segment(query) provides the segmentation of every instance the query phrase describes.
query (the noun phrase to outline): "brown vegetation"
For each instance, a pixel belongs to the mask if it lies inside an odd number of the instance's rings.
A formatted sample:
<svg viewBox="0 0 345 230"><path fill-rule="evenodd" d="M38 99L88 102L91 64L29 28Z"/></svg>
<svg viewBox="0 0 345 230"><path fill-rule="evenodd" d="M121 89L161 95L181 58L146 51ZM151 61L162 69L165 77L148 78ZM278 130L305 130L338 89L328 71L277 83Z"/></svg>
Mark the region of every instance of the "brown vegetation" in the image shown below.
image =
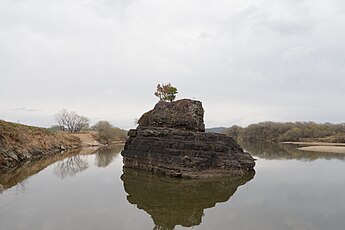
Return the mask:
<svg viewBox="0 0 345 230"><path fill-rule="evenodd" d="M7 122L0 120L0 169L14 166L25 160L38 158L45 154L52 154L63 150L75 148L80 146L80 140L76 137L71 136L64 133L53 133L44 128L30 126Z"/></svg>
<svg viewBox="0 0 345 230"><path fill-rule="evenodd" d="M328 152L323 151L321 152L302 151L297 148L295 144L281 143L257 142L259 143L251 142L240 142L241 146L247 151L254 155L256 157L273 160L279 160L296 159L306 161L313 161L319 159L336 159L345 160L345 154ZM302 144L307 146L307 142ZM311 145L316 143L308 143Z"/></svg>
<svg viewBox="0 0 345 230"><path fill-rule="evenodd" d="M24 162L31 161L50 155L50 156L60 152L85 146L100 146L103 144L110 144L116 142L124 141L127 137L127 131L111 126L109 122L98 122L94 128L94 131L85 131L77 133L64 132L53 129L48 129L24 125L15 123L7 122L0 120L0 171L8 170L24 163Z"/></svg>
<svg viewBox="0 0 345 230"><path fill-rule="evenodd" d="M95 138L98 141L103 144L109 144L117 142L124 142L127 138L127 131L113 126L107 121L99 121L91 128L99 133L98 134Z"/></svg>
<svg viewBox="0 0 345 230"><path fill-rule="evenodd" d="M327 123L319 124L312 122L297 122L293 123L291 122L287 123L271 122L262 122L257 124L252 124L245 128L234 126L226 130L225 133L233 138L241 140L247 142L275 142L298 141L312 141L338 143L345 143L345 123L339 124L335 124Z"/></svg>

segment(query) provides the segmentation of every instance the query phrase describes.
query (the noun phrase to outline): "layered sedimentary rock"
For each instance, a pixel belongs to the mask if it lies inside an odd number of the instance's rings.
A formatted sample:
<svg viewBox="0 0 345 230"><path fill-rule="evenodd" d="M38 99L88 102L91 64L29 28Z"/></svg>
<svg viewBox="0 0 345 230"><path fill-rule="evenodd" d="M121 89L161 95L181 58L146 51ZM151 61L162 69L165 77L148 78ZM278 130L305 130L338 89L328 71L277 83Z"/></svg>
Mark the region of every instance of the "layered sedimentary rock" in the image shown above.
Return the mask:
<svg viewBox="0 0 345 230"><path fill-rule="evenodd" d="M187 99L183 99L175 102L167 102L161 101L150 111L144 114L139 120L139 126L135 129L129 130L129 137L122 152L124 164L124 167L142 169L163 174L179 177L198 178L231 175L243 175L254 171L253 168L255 164L254 160L249 153L244 152L242 148L230 137L223 134L209 133L204 132L205 128L203 120L204 111L201 102Z"/></svg>

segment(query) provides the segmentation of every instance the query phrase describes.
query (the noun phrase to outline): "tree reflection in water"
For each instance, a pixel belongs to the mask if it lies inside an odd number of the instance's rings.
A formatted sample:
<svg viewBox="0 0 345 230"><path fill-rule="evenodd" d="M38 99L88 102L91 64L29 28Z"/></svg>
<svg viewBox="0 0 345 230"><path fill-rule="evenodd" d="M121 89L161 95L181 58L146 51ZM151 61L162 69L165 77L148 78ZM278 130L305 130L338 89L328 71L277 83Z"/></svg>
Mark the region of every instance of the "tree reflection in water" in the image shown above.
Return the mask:
<svg viewBox="0 0 345 230"><path fill-rule="evenodd" d="M136 204L137 208L145 210L153 219L155 225L154 230L172 230L177 225L188 227L199 225L202 221L202 217L205 209L213 207L218 203L228 201L235 192L239 186L243 185L254 177L254 173L243 177L233 177L210 179L206 180L180 179L156 175L147 172L124 168L124 172L121 178L123 182L125 191L128 193L127 200L132 204Z"/></svg>
<svg viewBox="0 0 345 230"><path fill-rule="evenodd" d="M1 183L0 185L0 194L2 194L5 189L3 185Z"/></svg>
<svg viewBox="0 0 345 230"><path fill-rule="evenodd" d="M88 161L86 159L82 159L82 156L78 155L75 155L58 162L55 167L54 169L54 173L59 177L62 179L63 179L68 176L73 176L80 172L84 171L85 170L89 167Z"/></svg>
<svg viewBox="0 0 345 230"><path fill-rule="evenodd" d="M38 173L43 170L50 165L54 163L54 174L63 179L68 176L73 176L82 171L86 170L89 166L87 159L89 155L95 154L95 165L99 167L107 167L119 154L123 148L123 145L115 145L104 148L98 149L92 148L76 149L60 154L48 155L45 157L31 161L25 162L23 165L8 171L0 173L0 193L12 187L17 185L17 190L21 191L25 191L26 180L33 175Z"/></svg>
<svg viewBox="0 0 345 230"><path fill-rule="evenodd" d="M114 145L116 146L107 147L99 149L97 153L95 155L95 165L98 167L102 167L104 168L108 166L119 154L123 149L123 145Z"/></svg>
<svg viewBox="0 0 345 230"><path fill-rule="evenodd" d="M80 172L84 171L85 170L89 167L89 164L87 160L87 155L94 154L95 154L95 165L99 167L107 167L119 154L123 148L123 145L115 145L113 146L107 147L99 149L95 152L91 151L89 154L85 155L78 155L72 156L57 163L54 169L54 173L62 179L63 179L68 176L73 176Z"/></svg>

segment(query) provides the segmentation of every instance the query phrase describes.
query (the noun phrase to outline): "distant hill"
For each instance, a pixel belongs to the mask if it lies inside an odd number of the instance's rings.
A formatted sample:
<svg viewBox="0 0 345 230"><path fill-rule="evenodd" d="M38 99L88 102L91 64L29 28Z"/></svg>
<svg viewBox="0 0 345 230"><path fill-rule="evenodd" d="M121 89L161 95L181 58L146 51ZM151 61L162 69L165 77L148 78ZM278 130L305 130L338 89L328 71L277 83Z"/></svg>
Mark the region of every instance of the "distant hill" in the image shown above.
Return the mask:
<svg viewBox="0 0 345 230"><path fill-rule="evenodd" d="M205 132L222 133L223 133L229 128L223 127L214 127L212 128L206 128Z"/></svg>

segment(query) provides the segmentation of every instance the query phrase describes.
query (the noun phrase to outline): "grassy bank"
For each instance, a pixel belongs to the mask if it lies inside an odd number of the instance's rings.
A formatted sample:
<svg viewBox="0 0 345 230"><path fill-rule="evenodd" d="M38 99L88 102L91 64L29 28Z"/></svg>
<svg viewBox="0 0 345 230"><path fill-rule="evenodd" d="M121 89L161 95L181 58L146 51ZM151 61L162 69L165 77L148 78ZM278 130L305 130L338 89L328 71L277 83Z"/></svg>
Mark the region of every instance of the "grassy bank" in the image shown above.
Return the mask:
<svg viewBox="0 0 345 230"><path fill-rule="evenodd" d="M43 155L56 153L65 150L77 148L82 145L79 138L63 133L54 133L44 128L29 126L0 120L0 170L5 170L9 168L14 167L25 161L39 158Z"/></svg>

